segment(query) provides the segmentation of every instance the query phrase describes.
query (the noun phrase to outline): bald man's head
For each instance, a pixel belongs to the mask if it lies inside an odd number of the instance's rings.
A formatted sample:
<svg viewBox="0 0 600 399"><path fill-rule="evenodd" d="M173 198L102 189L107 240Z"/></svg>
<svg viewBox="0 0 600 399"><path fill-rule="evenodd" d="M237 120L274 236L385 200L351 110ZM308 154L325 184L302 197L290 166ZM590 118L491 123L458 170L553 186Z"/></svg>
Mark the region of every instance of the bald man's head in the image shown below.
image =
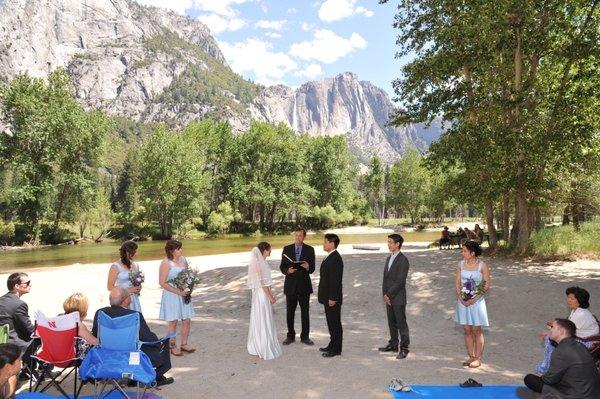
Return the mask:
<svg viewBox="0 0 600 399"><path fill-rule="evenodd" d="M124 303L130 299L130 293L125 287L115 286L110 292L109 297L109 301L111 306L119 306L126 307L129 305Z"/></svg>

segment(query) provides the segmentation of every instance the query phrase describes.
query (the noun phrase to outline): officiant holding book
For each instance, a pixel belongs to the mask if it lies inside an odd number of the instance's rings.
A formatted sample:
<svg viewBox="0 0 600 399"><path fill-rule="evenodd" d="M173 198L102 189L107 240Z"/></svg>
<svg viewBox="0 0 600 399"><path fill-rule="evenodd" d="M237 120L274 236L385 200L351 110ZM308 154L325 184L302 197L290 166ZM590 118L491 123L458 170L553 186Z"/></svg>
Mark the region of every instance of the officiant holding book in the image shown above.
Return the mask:
<svg viewBox="0 0 600 399"><path fill-rule="evenodd" d="M282 258L280 268L281 272L285 275L284 290L286 297L286 308L288 332L283 344L288 345L294 342L296 333L294 328L295 312L298 304L300 305L302 330L300 336L301 342L307 345L314 345L313 341L309 337L310 328L309 307L310 294L314 292L310 276L315 270L315 252L313 247L304 243L306 236L306 231L299 227L294 231L294 243L283 248Z"/></svg>

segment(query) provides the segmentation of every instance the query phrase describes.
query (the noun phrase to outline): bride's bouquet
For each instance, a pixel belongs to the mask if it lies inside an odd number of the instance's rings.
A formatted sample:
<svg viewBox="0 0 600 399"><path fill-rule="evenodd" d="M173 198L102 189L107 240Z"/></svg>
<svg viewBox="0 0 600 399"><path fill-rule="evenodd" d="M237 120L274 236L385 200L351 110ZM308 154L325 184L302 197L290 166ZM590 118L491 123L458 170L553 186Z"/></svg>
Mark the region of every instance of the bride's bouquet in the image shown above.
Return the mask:
<svg viewBox="0 0 600 399"><path fill-rule="evenodd" d="M141 286L142 283L144 283L145 279L144 273L140 270L131 270L129 273L129 280L131 283L133 287L137 287ZM138 293L136 293L137 296L141 295Z"/></svg>
<svg viewBox="0 0 600 399"><path fill-rule="evenodd" d="M472 278L468 278L463 285L461 289L461 295L462 299L466 301L469 300L475 296L485 293L485 286L483 281L478 284Z"/></svg>
<svg viewBox="0 0 600 399"><path fill-rule="evenodd" d="M196 286L200 283L201 279L199 276L200 272L196 269L188 267L182 271L173 279L168 282L178 289L187 293L187 294L184 298L184 303L188 304L191 300L191 294Z"/></svg>

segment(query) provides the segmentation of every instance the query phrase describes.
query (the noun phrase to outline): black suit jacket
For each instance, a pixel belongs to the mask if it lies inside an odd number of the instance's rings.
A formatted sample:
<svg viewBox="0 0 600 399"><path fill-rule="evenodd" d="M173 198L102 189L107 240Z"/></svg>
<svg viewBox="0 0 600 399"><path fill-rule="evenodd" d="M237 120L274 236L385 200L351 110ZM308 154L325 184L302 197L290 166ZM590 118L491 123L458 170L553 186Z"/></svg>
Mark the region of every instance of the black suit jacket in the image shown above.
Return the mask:
<svg viewBox="0 0 600 399"><path fill-rule="evenodd" d="M407 303L406 294L406 282L409 269L409 260L401 253L399 253L394 260L393 264L391 266L388 272L387 267L391 255L387 257L384 268L382 288L383 294L387 294L391 301L395 304L402 305Z"/></svg>
<svg viewBox="0 0 600 399"><path fill-rule="evenodd" d="M107 315L112 318L124 316L130 314L135 313L136 311L118 306L110 306L98 310L95 314L93 322L92 334L97 338L98 326L98 313L103 312ZM140 341L152 342L158 340L157 335L151 331L144 318L143 314L140 313L140 318L139 337Z"/></svg>
<svg viewBox="0 0 600 399"><path fill-rule="evenodd" d="M320 280L318 290L318 301L322 304L327 304L329 300L334 300L341 304L343 295L342 290L343 267L344 267L343 261L341 256L337 250L330 253L323 261L320 268Z"/></svg>
<svg viewBox="0 0 600 399"><path fill-rule="evenodd" d="M301 267L294 273L287 274L288 270L291 265L289 261L283 255L284 254L293 260L295 260L295 244L291 244L283 248L282 256L280 267L281 272L285 275L284 288L284 295L292 295L299 294L304 295L314 293L310 276L315 271L315 252L313 247L307 244L303 244L300 256L300 261L306 261L309 265L308 271Z"/></svg>
<svg viewBox="0 0 600 399"><path fill-rule="evenodd" d="M543 393L552 393L555 389L561 398L570 399L595 399L600 398L600 375L594 364L594 360L588 351L586 347L572 338L566 338L561 341L553 352L551 358L549 370L542 377L543 382L550 387L544 386Z"/></svg>
<svg viewBox="0 0 600 399"><path fill-rule="evenodd" d="M8 324L10 329L9 333L8 342L15 344L23 350L28 346L35 328L30 319L28 311L28 305L15 294L11 292L8 292L0 298L0 325Z"/></svg>

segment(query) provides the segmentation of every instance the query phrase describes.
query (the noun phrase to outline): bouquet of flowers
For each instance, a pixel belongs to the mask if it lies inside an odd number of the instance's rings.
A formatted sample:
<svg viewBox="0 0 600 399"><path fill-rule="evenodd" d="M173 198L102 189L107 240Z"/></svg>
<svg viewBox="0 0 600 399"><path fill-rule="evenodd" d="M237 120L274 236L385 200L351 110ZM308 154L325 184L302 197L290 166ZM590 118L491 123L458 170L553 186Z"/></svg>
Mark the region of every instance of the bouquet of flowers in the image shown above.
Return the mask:
<svg viewBox="0 0 600 399"><path fill-rule="evenodd" d="M196 285L198 285L201 280L199 276L200 272L196 269L188 267L182 271L173 279L168 282L178 289L187 293L187 294L184 298L184 303L188 304L191 300L191 295Z"/></svg>
<svg viewBox="0 0 600 399"><path fill-rule="evenodd" d="M144 273L140 270L131 270L129 273L129 280L131 283L133 287L137 287L141 286L142 283L144 283L145 279ZM137 296L140 293L136 293Z"/></svg>
<svg viewBox="0 0 600 399"><path fill-rule="evenodd" d="M485 293L485 289L484 282L477 284L472 278L468 278L463 285L461 291L461 295L462 299L466 301L469 300L475 296Z"/></svg>

